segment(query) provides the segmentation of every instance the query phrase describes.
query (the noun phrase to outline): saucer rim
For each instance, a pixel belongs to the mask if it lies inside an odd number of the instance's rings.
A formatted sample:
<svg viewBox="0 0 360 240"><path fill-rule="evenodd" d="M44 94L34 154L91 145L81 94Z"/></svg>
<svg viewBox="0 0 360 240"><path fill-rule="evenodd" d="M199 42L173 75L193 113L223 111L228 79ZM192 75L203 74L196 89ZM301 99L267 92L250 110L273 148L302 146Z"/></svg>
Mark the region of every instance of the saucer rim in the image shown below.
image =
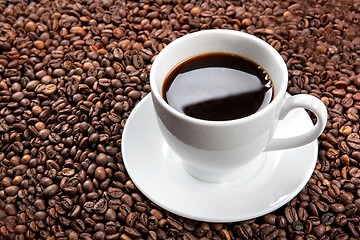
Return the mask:
<svg viewBox="0 0 360 240"><path fill-rule="evenodd" d="M178 210L168 206L166 202L161 199L151 196L143 187L137 180L136 175L128 164L125 156L126 152L123 139L125 139L128 131L127 124L125 124L122 137L122 143L121 150L123 158L123 162L126 170L130 178L141 193L158 206L169 212L186 218L191 219L198 221L202 221L216 223L225 223L243 221L256 218L265 215L274 211L280 208L290 201L305 187L312 175L316 166L318 153L318 140L316 139L308 144L307 144L298 148L308 147L308 151L312 151L312 156L311 167L310 164L306 173L303 177L301 183L297 184L298 186L293 190L289 192L284 200L280 201L265 210L258 211L253 214L249 214L245 216L238 216L234 215L233 217L230 216L202 217L195 214L188 213L184 213ZM143 106L147 101L151 101L151 93L149 93L136 105L130 114L127 121L131 121L135 117L137 113ZM211 183L205 182L212 185L217 186L225 183ZM285 150L280 150L277 152L286 151L290 151L293 149L289 149ZM154 127L159 128L156 124Z"/></svg>

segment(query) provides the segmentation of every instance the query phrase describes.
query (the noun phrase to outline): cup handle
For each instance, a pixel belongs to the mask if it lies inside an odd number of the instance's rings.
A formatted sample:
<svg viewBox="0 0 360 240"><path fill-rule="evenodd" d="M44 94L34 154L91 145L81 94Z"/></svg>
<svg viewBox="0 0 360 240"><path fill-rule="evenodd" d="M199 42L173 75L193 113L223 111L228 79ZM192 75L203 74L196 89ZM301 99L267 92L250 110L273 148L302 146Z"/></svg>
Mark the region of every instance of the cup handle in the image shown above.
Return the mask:
<svg viewBox="0 0 360 240"><path fill-rule="evenodd" d="M296 108L304 108L311 111L315 114L317 118L317 122L313 128L307 132L300 135L294 137L284 138L273 138L268 145L264 151L270 151L288 149L302 146L311 142L315 140L323 131L325 127L327 120L327 110L325 106L322 101L312 95L300 94L286 98L280 113L279 119L283 120L288 113L292 110Z"/></svg>

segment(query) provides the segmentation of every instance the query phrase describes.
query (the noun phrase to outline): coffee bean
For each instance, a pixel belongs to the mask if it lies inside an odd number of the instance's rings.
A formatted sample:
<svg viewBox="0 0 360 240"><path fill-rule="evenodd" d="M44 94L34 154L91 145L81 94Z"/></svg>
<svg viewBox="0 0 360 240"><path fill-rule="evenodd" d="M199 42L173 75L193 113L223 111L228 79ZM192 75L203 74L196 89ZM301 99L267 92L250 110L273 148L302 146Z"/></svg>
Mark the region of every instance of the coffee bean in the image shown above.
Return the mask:
<svg viewBox="0 0 360 240"><path fill-rule="evenodd" d="M130 92L129 91L128 95L131 99L136 100L137 100L141 97L141 93L138 91L134 90Z"/></svg>
<svg viewBox="0 0 360 240"><path fill-rule="evenodd" d="M298 220L297 220L293 222L292 225L292 229L295 231L302 231L304 228L302 223Z"/></svg>
<svg viewBox="0 0 360 240"><path fill-rule="evenodd" d="M268 214L264 216L264 220L266 223L274 225L275 224L276 216L277 215L272 214Z"/></svg>
<svg viewBox="0 0 360 240"><path fill-rule="evenodd" d="M93 208L93 209L96 213L103 214L106 212L107 208L108 208L106 199L103 198L101 199L97 202L95 204Z"/></svg>
<svg viewBox="0 0 360 240"><path fill-rule="evenodd" d="M79 219L77 219L74 221L73 222L72 226L75 231L79 233L81 233L85 231L86 227L83 220Z"/></svg>
<svg viewBox="0 0 360 240"><path fill-rule="evenodd" d="M105 166L108 162L108 156L106 154L102 153L100 153L96 158L96 163L102 166Z"/></svg>
<svg viewBox="0 0 360 240"><path fill-rule="evenodd" d="M69 217L72 218L76 218L81 212L81 207L79 205L75 205L77 206L74 206L69 214Z"/></svg>
<svg viewBox="0 0 360 240"><path fill-rule="evenodd" d="M82 186L84 191L87 192L92 192L94 190L94 186L92 181L90 180L86 180L83 184Z"/></svg>
<svg viewBox="0 0 360 240"><path fill-rule="evenodd" d="M324 225L328 226L326 225L330 225L334 222L335 216L335 215L331 213L326 213L321 217L321 221Z"/></svg>
<svg viewBox="0 0 360 240"><path fill-rule="evenodd" d="M106 233L102 231L98 231L93 235L92 239L97 240L105 240L106 238Z"/></svg>
<svg viewBox="0 0 360 240"><path fill-rule="evenodd" d="M313 232L315 236L320 237L326 232L326 228L325 225L321 224L320 225L313 227L312 233Z"/></svg>
<svg viewBox="0 0 360 240"><path fill-rule="evenodd" d="M181 224L175 219L173 217L169 217L168 216L167 221L170 227L171 226L173 228L174 228L180 231L184 229L183 228Z"/></svg>
<svg viewBox="0 0 360 240"><path fill-rule="evenodd" d="M110 87L111 85L111 80L107 78L103 78L99 79L99 85L103 87Z"/></svg>
<svg viewBox="0 0 360 240"><path fill-rule="evenodd" d="M89 202L85 202L83 206L84 209L88 212L93 212L94 210L95 203L93 202L87 201Z"/></svg>
<svg viewBox="0 0 360 240"><path fill-rule="evenodd" d="M71 231L69 234L69 240L75 240L79 239L78 233L75 231Z"/></svg>
<svg viewBox="0 0 360 240"><path fill-rule="evenodd" d="M12 150L16 153L22 153L24 149L24 147L22 143L17 141L15 142L14 142L12 146Z"/></svg>
<svg viewBox="0 0 360 240"><path fill-rule="evenodd" d="M236 232L240 238L241 239L251 239L253 235L253 233L251 228L248 224L244 223L245 224L240 224L235 226L235 228L234 228Z"/></svg>
<svg viewBox="0 0 360 240"><path fill-rule="evenodd" d="M102 223L94 223L96 222L89 224L94 227L94 231L103 231L105 229L105 225ZM92 219L91 220L89 219L88 221L91 221Z"/></svg>
<svg viewBox="0 0 360 240"><path fill-rule="evenodd" d="M337 225L343 227L341 226L345 226L348 220L346 216L347 215L341 214L339 214L335 216L335 222Z"/></svg>
<svg viewBox="0 0 360 240"><path fill-rule="evenodd" d="M265 227L261 230L260 235L262 239L272 239L276 238L277 234L278 236L278 231L275 226L271 225Z"/></svg>
<svg viewBox="0 0 360 240"><path fill-rule="evenodd" d="M38 199L34 201L34 205L37 210L46 210L46 204L44 200L42 199Z"/></svg>
<svg viewBox="0 0 360 240"><path fill-rule="evenodd" d="M140 237L141 235L136 229L129 227L125 226L124 229L124 233L130 237L135 238Z"/></svg>
<svg viewBox="0 0 360 240"><path fill-rule="evenodd" d="M289 223L293 223L294 221L298 220L298 218L295 208L291 207L286 207L284 211L285 215L286 218Z"/></svg>
<svg viewBox="0 0 360 240"><path fill-rule="evenodd" d="M341 203L345 205L349 205L348 204L352 203L354 197L352 193L344 191L343 190L340 194L340 200L339 198L340 203Z"/></svg>
<svg viewBox="0 0 360 240"><path fill-rule="evenodd" d="M116 221L116 212L112 209L110 208L106 211L105 216L105 220L108 221Z"/></svg>
<svg viewBox="0 0 360 240"><path fill-rule="evenodd" d="M283 216L277 216L275 222L276 226L279 228L286 228L287 226L287 221L285 217Z"/></svg>
<svg viewBox="0 0 360 240"><path fill-rule="evenodd" d="M106 176L106 172L104 167L100 166L96 168L94 173L96 180L97 178L100 182L101 181L105 180Z"/></svg>
<svg viewBox="0 0 360 240"><path fill-rule="evenodd" d="M11 100L18 102L22 100L25 96L26 95L22 92L16 92L11 95Z"/></svg>
<svg viewBox="0 0 360 240"><path fill-rule="evenodd" d="M351 203L352 204L348 204L345 208L345 211L347 212L345 212L348 217L354 216L357 213L358 209L356 205Z"/></svg>
<svg viewBox="0 0 360 240"><path fill-rule="evenodd" d="M5 222L0 229L0 238L9 239L37 238L84 239L178 238L231 239L273 238L272 231L276 225L277 239L339 239L358 238L359 180L358 162L360 158L359 131L360 81L359 44L356 3L350 2L346 4L331 2L324 5L298 1L277 3L267 1L247 2L244 6L235 1L155 1L151 4L146 1L127 1L126 5L107 0L90 4L75 3L65 6L51 5L40 2L19 2L0 3L0 23L2 32L0 40L0 115L4 121L0 123L0 140L1 180L0 197L4 202L0 207L0 219ZM183 35L208 28L229 28L253 34L265 40L281 54L289 70L289 92L311 94L321 99L329 111L328 123L319 142L319 160L311 179L291 204L265 216L234 224L210 225L203 223L190 224L181 217L172 217L168 223L168 213L154 207L137 189L128 176L121 162L121 134L127 118L134 105L150 91L149 72L156 55L170 42ZM136 218L130 217L125 232L126 218L131 215ZM12 217L26 215L16 220ZM103 203L100 199L105 199L106 211ZM113 210L117 213L114 221Z"/></svg>
<svg viewBox="0 0 360 240"><path fill-rule="evenodd" d="M16 195L18 192L20 188L17 186L9 186L5 188L4 191L6 195L11 196Z"/></svg>
<svg viewBox="0 0 360 240"><path fill-rule="evenodd" d="M51 197L59 193L59 186L57 184L53 184L49 186L44 189L43 194L43 195L47 197Z"/></svg>
<svg viewBox="0 0 360 240"><path fill-rule="evenodd" d="M137 215L134 213L130 213L126 218L126 219L125 221L127 226L132 227L134 226L135 222L137 219Z"/></svg>
<svg viewBox="0 0 360 240"><path fill-rule="evenodd" d="M109 187L108 191L110 196L114 198L121 198L124 194L122 190L118 188Z"/></svg>
<svg viewBox="0 0 360 240"><path fill-rule="evenodd" d="M9 203L8 205L7 203L4 207L5 212L9 215L12 216L16 215L17 211L16 206L14 204Z"/></svg>
<svg viewBox="0 0 360 240"><path fill-rule="evenodd" d="M318 210L320 210L322 212L327 212L329 210L329 206L324 202L320 201L315 201L315 204Z"/></svg>

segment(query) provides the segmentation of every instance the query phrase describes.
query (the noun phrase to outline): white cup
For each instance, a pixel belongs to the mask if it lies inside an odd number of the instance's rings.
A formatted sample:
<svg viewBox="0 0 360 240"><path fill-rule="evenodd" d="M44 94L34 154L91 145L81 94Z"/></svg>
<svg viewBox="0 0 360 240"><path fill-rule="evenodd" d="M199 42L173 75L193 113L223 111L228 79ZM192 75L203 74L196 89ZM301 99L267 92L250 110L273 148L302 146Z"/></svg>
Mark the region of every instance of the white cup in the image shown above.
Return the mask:
<svg viewBox="0 0 360 240"><path fill-rule="evenodd" d="M156 113L157 121L163 136L171 149L181 158L185 167L189 173L199 179L210 182L222 182L235 179L242 168L265 152L269 151L293 148L307 144L315 140L323 132L327 119L327 110L323 103L314 96L301 94L285 98L288 81L288 73L286 65L276 50L264 41L254 36L239 31L216 29L218 30L205 30L189 34L177 39L164 48L156 58L152 65L150 76L151 94ZM162 97L162 86L167 75L176 65L185 60L198 55L214 52L233 53L250 59L264 68L272 80L274 89L274 98L268 106L249 116L235 120L219 121L202 120L191 117L179 112L170 106ZM296 108L304 108L313 112L317 117L317 123L311 130L298 136L281 139L272 138L278 122L285 117L288 112Z"/></svg>

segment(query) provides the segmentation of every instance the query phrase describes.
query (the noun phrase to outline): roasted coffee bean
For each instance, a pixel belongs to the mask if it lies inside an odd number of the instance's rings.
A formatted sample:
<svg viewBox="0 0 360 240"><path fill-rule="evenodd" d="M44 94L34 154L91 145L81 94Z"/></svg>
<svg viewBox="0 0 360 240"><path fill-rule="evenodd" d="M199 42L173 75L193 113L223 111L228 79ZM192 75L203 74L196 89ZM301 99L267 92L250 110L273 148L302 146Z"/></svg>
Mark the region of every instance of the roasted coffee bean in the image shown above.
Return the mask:
<svg viewBox="0 0 360 240"><path fill-rule="evenodd" d="M44 189L43 194L43 195L47 197L51 197L57 194L58 192L59 194L59 186L57 184L53 184L49 186Z"/></svg>
<svg viewBox="0 0 360 240"><path fill-rule="evenodd" d="M94 174L96 179L100 181L101 181L105 180L106 176L106 171L104 167L100 166L96 168Z"/></svg>
<svg viewBox="0 0 360 240"><path fill-rule="evenodd" d="M84 209L88 212L93 212L94 210L95 203L90 201L86 202L85 202L83 206Z"/></svg>
<svg viewBox="0 0 360 240"><path fill-rule="evenodd" d="M354 197L352 193L350 192L343 191L341 192L340 193L340 200L339 198L340 203L345 204L343 205L347 205L351 203L352 203Z"/></svg>
<svg viewBox="0 0 360 240"><path fill-rule="evenodd" d="M312 221L308 220L306 220L304 224L304 232L307 234L311 233L313 228L313 224Z"/></svg>
<svg viewBox="0 0 360 240"><path fill-rule="evenodd" d="M292 225L292 229L295 231L302 231L304 228L302 223L298 220L297 220L293 222Z"/></svg>
<svg viewBox="0 0 360 240"><path fill-rule="evenodd" d="M44 200L42 199L37 199L34 201L34 205L37 210L46 210L46 204Z"/></svg>
<svg viewBox="0 0 360 240"><path fill-rule="evenodd" d="M95 240L105 240L106 238L106 233L103 231L97 231L93 236L92 238Z"/></svg>
<svg viewBox="0 0 360 240"><path fill-rule="evenodd" d="M124 194L122 190L118 188L109 187L108 191L110 196L114 198L121 198Z"/></svg>
<svg viewBox="0 0 360 240"><path fill-rule="evenodd" d="M345 214L349 217L353 216L357 213L358 209L356 205L354 204L348 204L345 208Z"/></svg>
<svg viewBox="0 0 360 240"><path fill-rule="evenodd" d="M305 208L301 207L299 207L297 211L298 212L298 216L300 221L305 221L308 217L309 216Z"/></svg>
<svg viewBox="0 0 360 240"><path fill-rule="evenodd" d="M320 225L313 227L312 233L313 232L315 236L320 237L326 232L326 228L325 225L321 224Z"/></svg>
<svg viewBox="0 0 360 240"><path fill-rule="evenodd" d="M106 212L107 208L107 200L103 198L101 199L97 202L95 204L93 208L94 211L99 214L104 214Z"/></svg>
<svg viewBox="0 0 360 240"><path fill-rule="evenodd" d="M339 214L335 216L335 222L338 226L342 227L345 226L348 221L347 217L345 217L347 216L343 214Z"/></svg>
<svg viewBox="0 0 360 240"><path fill-rule="evenodd" d="M315 204L318 210L322 212L327 212L329 210L329 206L324 202L320 201L315 201Z"/></svg>
<svg viewBox="0 0 360 240"><path fill-rule="evenodd" d="M263 239L272 239L276 238L277 234L278 236L278 231L275 226L271 225L267 226L262 229L261 229L260 233L260 237Z"/></svg>
<svg viewBox="0 0 360 240"><path fill-rule="evenodd" d="M79 219L77 219L74 221L73 222L72 226L75 231L79 233L81 233L85 231L86 227L83 220Z"/></svg>
<svg viewBox="0 0 360 240"><path fill-rule="evenodd" d="M181 224L175 219L172 217L168 217L167 219L167 223L168 223L170 227L174 228L180 231L184 229L183 228Z"/></svg>
<svg viewBox="0 0 360 240"><path fill-rule="evenodd" d="M240 238L241 239L251 239L253 235L253 232L251 228L248 224L244 223L242 224L236 225L235 228L234 228L236 232Z"/></svg>
<svg viewBox="0 0 360 240"><path fill-rule="evenodd" d="M285 215L286 218L289 223L293 223L294 221L298 220L298 216L296 211L295 208L291 207L286 207L284 211Z"/></svg>
<svg viewBox="0 0 360 240"><path fill-rule="evenodd" d="M111 235L116 233L117 227L115 222L111 221L110 221L106 223L105 228L105 233Z"/></svg>
<svg viewBox="0 0 360 240"><path fill-rule="evenodd" d="M9 186L5 188L4 191L6 195L11 196L16 195L18 192L20 188L17 186Z"/></svg>
<svg viewBox="0 0 360 240"><path fill-rule="evenodd" d="M141 235L136 229L129 227L125 226L124 229L124 233L129 236L133 238L136 238L141 236Z"/></svg>
<svg viewBox="0 0 360 240"><path fill-rule="evenodd" d="M277 216L275 222L276 226L279 228L286 228L287 226L287 221L285 217L283 216Z"/></svg>
<svg viewBox="0 0 360 240"><path fill-rule="evenodd" d="M268 214L264 216L264 220L266 223L274 225L275 224L276 216L277 215L272 214Z"/></svg>
<svg viewBox="0 0 360 240"><path fill-rule="evenodd" d="M96 158L96 163L102 166L105 166L108 162L108 156L106 154L102 153L100 153Z"/></svg>
<svg viewBox="0 0 360 240"><path fill-rule="evenodd" d="M77 205L73 207L69 214L69 217L72 218L76 218L81 212L81 207L78 205Z"/></svg>
<svg viewBox="0 0 360 240"><path fill-rule="evenodd" d="M116 213L112 208L108 208L105 214L105 220L108 221L115 221L116 219Z"/></svg>
<svg viewBox="0 0 360 240"><path fill-rule="evenodd" d="M360 236L360 234L353 223L352 222L348 222L347 224L347 228L349 232L350 235L354 237L359 238Z"/></svg>
<svg viewBox="0 0 360 240"><path fill-rule="evenodd" d="M85 2L75 1L70 4L53 4L40 1L0 1L0 123L0 203L0 238L9 239L130 239L134 238L161 239L237 239L358 239L360 230L358 226L360 172L358 166L360 159L359 113L360 105L359 14L357 1L329 1L324 4L312 1L251 1L244 4L237 1L121 1L106 0ZM134 106L150 91L149 76L152 63L161 50L173 40L189 33L210 28L225 28L250 33L266 41L278 51L286 63L289 71L288 92L310 94L321 99L327 107L329 118L324 132L319 138L319 158L313 176L299 194L287 205L262 217L229 224L211 224L190 221L162 210L141 194L130 179L122 162L121 149L122 132L127 119Z"/></svg>
<svg viewBox="0 0 360 240"><path fill-rule="evenodd" d="M325 213L321 218L321 222L325 225L330 225L334 222L335 216L334 214L330 213Z"/></svg>

